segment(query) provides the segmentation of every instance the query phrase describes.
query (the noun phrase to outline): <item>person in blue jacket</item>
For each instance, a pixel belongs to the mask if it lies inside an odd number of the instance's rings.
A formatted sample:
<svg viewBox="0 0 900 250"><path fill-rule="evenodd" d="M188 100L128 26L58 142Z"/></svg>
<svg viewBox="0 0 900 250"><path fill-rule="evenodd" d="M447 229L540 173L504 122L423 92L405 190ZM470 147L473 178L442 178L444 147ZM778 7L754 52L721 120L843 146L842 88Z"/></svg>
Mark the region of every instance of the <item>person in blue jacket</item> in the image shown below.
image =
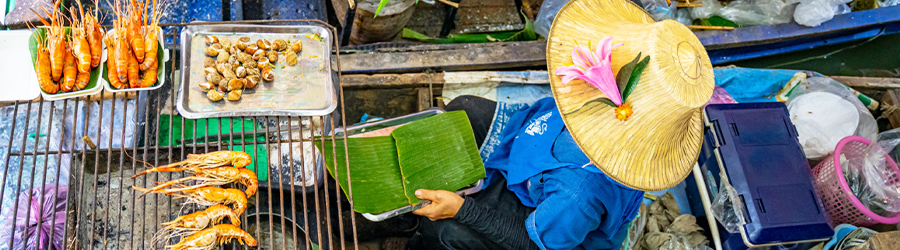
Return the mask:
<svg viewBox="0 0 900 250"><path fill-rule="evenodd" d="M547 39L547 64L552 98L546 98L518 111L502 124L499 142L484 162L487 171L486 188L470 196L462 197L450 191L436 190L416 190L415 195L432 203L412 213L422 216L418 229L405 245L409 249L620 249L641 202L644 192L668 189L683 181L696 163L703 136L702 107L709 101L714 85L713 71L708 56L698 38L685 26L672 20L656 21L639 6L627 0L570 0L557 14ZM485 124L502 122L507 119L491 119L490 101L471 97L457 97L447 108L466 110L477 138L484 138Z"/></svg>
<svg viewBox="0 0 900 250"><path fill-rule="evenodd" d="M591 162L579 149L566 129L552 98L548 97L514 114L501 134L502 143L485 163L488 173L487 188L472 196L463 197L447 191L417 190L416 195L421 199L431 200L435 204L414 212L431 220L422 220L418 233L407 245L413 249L619 249L626 234L627 225L635 216L644 192L626 187L612 180L595 167L586 165ZM479 114L470 103L485 104L489 100L465 96L456 99L447 106L448 110L466 110L476 131L487 131L486 127L477 127L476 121L492 118L493 114Z"/></svg>

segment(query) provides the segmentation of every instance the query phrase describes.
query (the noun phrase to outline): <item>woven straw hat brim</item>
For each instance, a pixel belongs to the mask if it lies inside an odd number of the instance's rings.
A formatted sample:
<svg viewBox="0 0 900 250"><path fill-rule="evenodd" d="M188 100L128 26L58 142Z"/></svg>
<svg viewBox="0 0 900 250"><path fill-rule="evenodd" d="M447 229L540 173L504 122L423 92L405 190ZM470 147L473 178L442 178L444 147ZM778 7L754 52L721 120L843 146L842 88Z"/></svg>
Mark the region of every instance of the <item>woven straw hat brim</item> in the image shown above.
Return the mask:
<svg viewBox="0 0 900 250"><path fill-rule="evenodd" d="M548 40L547 55L552 91L563 119L577 144L598 168L614 180L626 186L640 190L653 191L666 189L678 184L688 175L697 159L701 145L703 126L701 119L701 108L711 97L714 85L712 66L701 43L687 27L670 20L656 22L641 8L628 0L572 0L562 8L552 24ZM564 85L554 72L570 59L575 44L586 46L589 40L595 43L607 36L613 36L613 44L624 43L612 51L611 68L615 73L639 54L650 57L649 63L641 75L639 83L625 102L633 107L634 114L626 121L618 121L612 112L614 108L601 103L584 103L605 96L600 90L581 80L576 80Z"/></svg>

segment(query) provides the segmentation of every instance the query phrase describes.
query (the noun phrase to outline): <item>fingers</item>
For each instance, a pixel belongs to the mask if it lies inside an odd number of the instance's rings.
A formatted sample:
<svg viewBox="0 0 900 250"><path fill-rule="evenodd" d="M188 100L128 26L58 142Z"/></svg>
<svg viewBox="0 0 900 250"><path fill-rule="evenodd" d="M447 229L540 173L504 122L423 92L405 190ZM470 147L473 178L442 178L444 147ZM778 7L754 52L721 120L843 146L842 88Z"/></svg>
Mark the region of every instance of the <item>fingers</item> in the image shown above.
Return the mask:
<svg viewBox="0 0 900 250"><path fill-rule="evenodd" d="M434 203L427 205L426 206L419 209L413 211L413 215L414 214L422 216L431 217L429 216L436 212L435 211L436 204Z"/></svg>
<svg viewBox="0 0 900 250"><path fill-rule="evenodd" d="M437 201L438 197L438 193L439 192L430 190L422 189L418 189L420 190L416 190L415 195L417 198L422 199L433 201Z"/></svg>

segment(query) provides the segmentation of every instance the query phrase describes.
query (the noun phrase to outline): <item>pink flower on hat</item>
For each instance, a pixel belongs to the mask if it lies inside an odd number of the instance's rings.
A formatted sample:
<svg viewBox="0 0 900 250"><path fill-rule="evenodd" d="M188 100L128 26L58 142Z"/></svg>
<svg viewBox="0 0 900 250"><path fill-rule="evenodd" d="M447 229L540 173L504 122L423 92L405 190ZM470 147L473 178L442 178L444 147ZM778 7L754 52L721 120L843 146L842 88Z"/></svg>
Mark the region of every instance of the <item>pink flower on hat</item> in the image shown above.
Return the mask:
<svg viewBox="0 0 900 250"><path fill-rule="evenodd" d="M573 49L572 56L572 65L558 68L554 73L562 78L562 83L566 84L573 80L577 79L585 81L600 90L617 106L622 105L623 99L618 88L616 81L616 76L613 72L610 65L611 57L611 52L613 48L624 45L620 43L613 45L611 36L607 36L601 40L592 54L589 47L576 45Z"/></svg>

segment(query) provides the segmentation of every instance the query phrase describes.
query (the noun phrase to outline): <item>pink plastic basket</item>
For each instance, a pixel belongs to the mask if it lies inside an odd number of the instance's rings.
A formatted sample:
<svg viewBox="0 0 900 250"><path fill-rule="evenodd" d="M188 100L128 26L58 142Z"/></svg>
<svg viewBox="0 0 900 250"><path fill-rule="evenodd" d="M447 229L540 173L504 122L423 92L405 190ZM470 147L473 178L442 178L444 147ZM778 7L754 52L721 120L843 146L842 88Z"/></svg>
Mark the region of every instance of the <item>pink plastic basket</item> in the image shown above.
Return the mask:
<svg viewBox="0 0 900 250"><path fill-rule="evenodd" d="M887 224L895 224L900 222L900 214L889 217L880 216L872 212L861 203L851 191L844 177L840 161L841 154L848 158L862 157L871 141L863 137L855 136L848 136L841 140L837 145L834 153L815 167L813 171L816 183L816 188L821 196L828 215L834 224L849 224L857 226L869 226L880 223ZM900 184L900 171L895 163L889 156L885 154L885 159L887 167L885 175L890 176L885 184L897 188Z"/></svg>

